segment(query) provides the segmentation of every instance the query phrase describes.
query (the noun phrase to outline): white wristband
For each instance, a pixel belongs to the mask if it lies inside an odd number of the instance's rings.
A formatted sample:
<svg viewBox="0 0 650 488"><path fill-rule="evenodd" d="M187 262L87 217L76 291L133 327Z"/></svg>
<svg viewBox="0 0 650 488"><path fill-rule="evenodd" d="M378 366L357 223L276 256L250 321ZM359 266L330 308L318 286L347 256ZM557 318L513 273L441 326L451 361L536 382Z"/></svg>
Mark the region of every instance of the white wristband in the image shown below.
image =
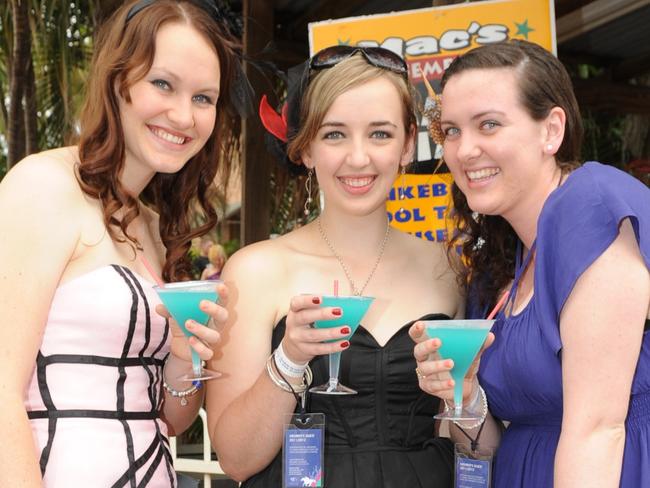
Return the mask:
<svg viewBox="0 0 650 488"><path fill-rule="evenodd" d="M282 374L293 377L302 377L307 367L307 363L303 364L299 364L294 362L287 357L283 349L282 342L274 352L275 362L278 369Z"/></svg>

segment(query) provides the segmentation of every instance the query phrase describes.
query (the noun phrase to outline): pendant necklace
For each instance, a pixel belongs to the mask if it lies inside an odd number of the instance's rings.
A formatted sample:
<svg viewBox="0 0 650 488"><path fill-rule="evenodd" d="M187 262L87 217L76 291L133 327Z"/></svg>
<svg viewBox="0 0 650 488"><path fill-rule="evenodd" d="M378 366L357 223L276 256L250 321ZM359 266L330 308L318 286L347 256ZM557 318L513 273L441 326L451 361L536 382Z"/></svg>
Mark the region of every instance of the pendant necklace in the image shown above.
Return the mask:
<svg viewBox="0 0 650 488"><path fill-rule="evenodd" d="M338 261L350 285L352 295L357 296L361 296L366 287L373 276L383 256L390 233L390 223L387 222L386 230L379 252L378 256L370 273L360 289L357 288L346 265L331 243L323 229L320 215L317 219L317 225L322 238L331 252Z"/></svg>

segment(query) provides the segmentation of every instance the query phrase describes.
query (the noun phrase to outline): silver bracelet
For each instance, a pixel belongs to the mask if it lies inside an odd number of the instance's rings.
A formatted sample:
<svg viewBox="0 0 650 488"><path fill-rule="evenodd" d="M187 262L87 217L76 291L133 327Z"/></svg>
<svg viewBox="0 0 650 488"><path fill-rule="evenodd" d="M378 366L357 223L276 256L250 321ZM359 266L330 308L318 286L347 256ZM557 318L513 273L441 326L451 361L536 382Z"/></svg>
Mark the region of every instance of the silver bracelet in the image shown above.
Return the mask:
<svg viewBox="0 0 650 488"><path fill-rule="evenodd" d="M482 387L478 384L478 394L472 402L466 409L471 411L475 409L479 402L481 407L480 414L480 418L475 422L471 424L467 424L461 423L465 421L453 421L457 426L466 429L470 430L478 427L485 422L486 416L487 418L488 407L486 395ZM445 408L447 411L450 407L445 400Z"/></svg>
<svg viewBox="0 0 650 488"><path fill-rule="evenodd" d="M308 363L302 364L295 363L287 357L283 349L282 341L274 352L276 366L279 372L286 376L297 377L302 377L307 367Z"/></svg>
<svg viewBox="0 0 650 488"><path fill-rule="evenodd" d="M177 390L167 383L165 376L165 368L167 363L166 361L162 371L163 381L163 387L172 397L180 399L180 405L185 407L188 403L187 397L193 396L202 389L203 385L202 381L193 381L187 389L183 390Z"/></svg>
<svg viewBox="0 0 650 488"><path fill-rule="evenodd" d="M267 374L275 385L286 392L300 394L305 392L311 384L313 377L311 369L308 365L304 371L301 384L294 386L290 384L276 371L277 365L275 361L275 355L271 354L266 362L266 366Z"/></svg>

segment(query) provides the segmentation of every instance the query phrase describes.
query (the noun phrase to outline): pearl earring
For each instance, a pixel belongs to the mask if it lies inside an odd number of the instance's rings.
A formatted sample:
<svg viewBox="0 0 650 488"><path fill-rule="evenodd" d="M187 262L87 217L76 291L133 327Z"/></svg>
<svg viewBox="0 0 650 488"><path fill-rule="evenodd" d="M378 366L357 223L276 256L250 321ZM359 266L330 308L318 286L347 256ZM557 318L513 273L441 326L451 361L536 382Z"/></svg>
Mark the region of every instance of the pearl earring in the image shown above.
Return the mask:
<svg viewBox="0 0 650 488"><path fill-rule="evenodd" d="M553 149L553 145L552 144L548 144L546 147L547 151L549 151L549 152Z"/></svg>

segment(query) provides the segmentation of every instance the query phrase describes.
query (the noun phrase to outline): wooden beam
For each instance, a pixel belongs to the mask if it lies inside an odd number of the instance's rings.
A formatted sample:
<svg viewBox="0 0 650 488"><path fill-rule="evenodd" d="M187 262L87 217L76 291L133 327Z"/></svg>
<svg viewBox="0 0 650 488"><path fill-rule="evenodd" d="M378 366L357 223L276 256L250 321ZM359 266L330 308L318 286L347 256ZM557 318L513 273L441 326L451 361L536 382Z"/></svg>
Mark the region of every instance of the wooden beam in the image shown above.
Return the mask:
<svg viewBox="0 0 650 488"><path fill-rule="evenodd" d="M650 87L611 82L594 79L583 80L581 79L573 79L575 94L581 108L587 108L600 111L606 111L618 113L635 114L650 114Z"/></svg>
<svg viewBox="0 0 650 488"><path fill-rule="evenodd" d="M650 5L650 0L596 0L557 19L556 24L556 31L558 44L565 42L582 34L590 31L600 26L643 7Z"/></svg>
<svg viewBox="0 0 650 488"><path fill-rule="evenodd" d="M592 0L555 0L554 5L555 13L558 18L563 16L594 1Z"/></svg>
<svg viewBox="0 0 650 488"><path fill-rule="evenodd" d="M273 162L264 145L264 130L256 114L251 114L242 124L243 149L242 154L242 194L240 239L242 246L268 238L270 234L270 169ZM244 35L243 44L245 53L254 59L273 37L273 8L270 2L254 0L243 0ZM247 64L246 72L256 93L254 104L256 109L263 93L272 93L272 89L267 81L258 71Z"/></svg>

